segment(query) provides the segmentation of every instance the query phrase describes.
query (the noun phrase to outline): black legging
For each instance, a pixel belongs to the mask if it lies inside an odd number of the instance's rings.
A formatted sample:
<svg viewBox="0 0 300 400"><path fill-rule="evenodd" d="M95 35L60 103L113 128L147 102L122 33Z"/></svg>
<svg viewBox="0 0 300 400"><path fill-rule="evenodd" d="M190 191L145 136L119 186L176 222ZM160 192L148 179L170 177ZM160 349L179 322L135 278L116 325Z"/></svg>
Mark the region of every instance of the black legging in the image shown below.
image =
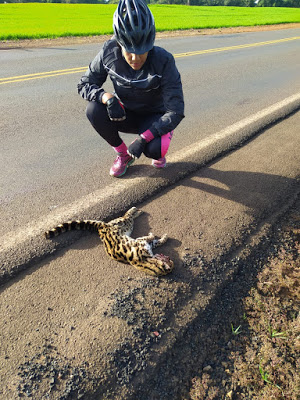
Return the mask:
<svg viewBox="0 0 300 400"><path fill-rule="evenodd" d="M102 138L112 146L117 147L122 144L122 140L120 137L119 132L140 134L146 131L152 124L160 118L162 114L157 113L145 114L139 114L126 109L126 119L123 121L112 121L109 119L105 105L97 102L89 102L86 111L87 117L94 128ZM146 145L144 153L146 157L157 159L161 158L166 154L173 132L156 138Z"/></svg>

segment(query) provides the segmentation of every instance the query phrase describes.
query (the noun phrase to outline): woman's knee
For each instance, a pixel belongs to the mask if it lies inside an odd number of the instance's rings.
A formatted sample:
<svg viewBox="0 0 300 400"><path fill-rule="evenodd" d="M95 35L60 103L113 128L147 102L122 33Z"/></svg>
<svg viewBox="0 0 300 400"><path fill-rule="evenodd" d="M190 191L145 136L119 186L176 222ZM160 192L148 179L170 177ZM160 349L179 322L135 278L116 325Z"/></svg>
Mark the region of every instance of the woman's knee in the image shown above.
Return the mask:
<svg viewBox="0 0 300 400"><path fill-rule="evenodd" d="M159 137L157 137L147 144L144 151L144 155L149 158L156 159L162 158L161 157L161 138Z"/></svg>
<svg viewBox="0 0 300 400"><path fill-rule="evenodd" d="M158 137L154 139L150 142L148 143L144 152L145 156L149 158L158 159L162 158L163 157L167 154L173 134L173 131L170 132L160 137Z"/></svg>
<svg viewBox="0 0 300 400"><path fill-rule="evenodd" d="M104 119L107 119L107 113L105 105L103 104L91 101L89 101L87 106L86 109L86 115L89 120L92 124L93 125L97 124L97 121L100 121Z"/></svg>

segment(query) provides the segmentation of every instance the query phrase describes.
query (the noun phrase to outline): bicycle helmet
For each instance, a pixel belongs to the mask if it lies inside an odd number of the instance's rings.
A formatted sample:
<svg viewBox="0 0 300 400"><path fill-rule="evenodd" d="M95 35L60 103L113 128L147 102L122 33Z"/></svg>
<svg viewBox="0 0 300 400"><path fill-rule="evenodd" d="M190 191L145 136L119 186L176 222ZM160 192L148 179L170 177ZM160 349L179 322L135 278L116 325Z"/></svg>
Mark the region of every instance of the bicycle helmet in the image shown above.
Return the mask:
<svg viewBox="0 0 300 400"><path fill-rule="evenodd" d="M143 54L151 50L153 46L155 38L155 22L152 14L146 3L142 0L120 0L117 9L114 14L113 19L113 27L116 38L118 42L127 52L137 54Z"/></svg>

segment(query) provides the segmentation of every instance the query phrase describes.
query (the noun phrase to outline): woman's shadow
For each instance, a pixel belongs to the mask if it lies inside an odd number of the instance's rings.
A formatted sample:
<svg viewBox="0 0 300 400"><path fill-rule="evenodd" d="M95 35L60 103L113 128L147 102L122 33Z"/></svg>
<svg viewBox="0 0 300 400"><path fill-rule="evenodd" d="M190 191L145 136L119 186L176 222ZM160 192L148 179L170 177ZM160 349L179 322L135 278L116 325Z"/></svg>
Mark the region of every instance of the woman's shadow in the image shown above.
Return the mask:
<svg viewBox="0 0 300 400"><path fill-rule="evenodd" d="M209 167L198 172L192 178L183 180L180 185L191 187L244 205L248 208L248 212L252 214L280 204L280 202L288 200L293 194L294 190L299 184L298 180L294 178L290 178L282 176L257 172L241 171L225 171Z"/></svg>

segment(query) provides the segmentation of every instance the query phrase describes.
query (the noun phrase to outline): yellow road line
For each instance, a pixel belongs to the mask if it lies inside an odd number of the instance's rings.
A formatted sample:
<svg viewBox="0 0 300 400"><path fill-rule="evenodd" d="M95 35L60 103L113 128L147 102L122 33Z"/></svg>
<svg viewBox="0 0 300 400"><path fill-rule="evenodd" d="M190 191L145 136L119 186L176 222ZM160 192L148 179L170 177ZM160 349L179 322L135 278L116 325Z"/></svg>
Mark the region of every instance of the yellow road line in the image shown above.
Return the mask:
<svg viewBox="0 0 300 400"><path fill-rule="evenodd" d="M44 78L54 76L69 74L80 72L85 72L87 68L88 67L78 67L76 68L66 69L62 70L58 70L46 72L37 73L24 75L5 78L0 78L0 84L23 81L28 80Z"/></svg>
<svg viewBox="0 0 300 400"><path fill-rule="evenodd" d="M257 47L267 45L280 43L289 41L298 40L300 39L300 37L290 37L292 38L288 38L277 40L268 41L242 45L233 46L227 47L217 48L205 50L190 52L180 53L173 56L177 58L198 55L210 53L220 52L224 51L240 49L248 48L253 47Z"/></svg>
<svg viewBox="0 0 300 400"><path fill-rule="evenodd" d="M8 79L3 82L0 82L0 85L3 84L18 82L28 81L29 80L40 79L44 78L57 76L66 75L72 74L80 72L85 72L87 68L86 66L86 68L82 68L75 71L69 71L63 72L63 69L62 71L58 73L54 73L55 71L52 73L50 72L42 74L31 74L33 75L37 75L35 76L26 75L29 77L24 76L24 78L18 79L16 78L18 77L7 78L5 79Z"/></svg>
<svg viewBox="0 0 300 400"><path fill-rule="evenodd" d="M0 85L5 84L45 78L64 75L77 73L81 72L84 73L88 67L77 67L68 69L60 70L45 72L30 74L17 76L4 78L0 78ZM174 58L178 58L199 55L240 49L255 47L263 46L273 44L281 43L290 41L299 40L300 36L294 37L275 40L255 43L249 44L218 48L196 51L174 54Z"/></svg>

